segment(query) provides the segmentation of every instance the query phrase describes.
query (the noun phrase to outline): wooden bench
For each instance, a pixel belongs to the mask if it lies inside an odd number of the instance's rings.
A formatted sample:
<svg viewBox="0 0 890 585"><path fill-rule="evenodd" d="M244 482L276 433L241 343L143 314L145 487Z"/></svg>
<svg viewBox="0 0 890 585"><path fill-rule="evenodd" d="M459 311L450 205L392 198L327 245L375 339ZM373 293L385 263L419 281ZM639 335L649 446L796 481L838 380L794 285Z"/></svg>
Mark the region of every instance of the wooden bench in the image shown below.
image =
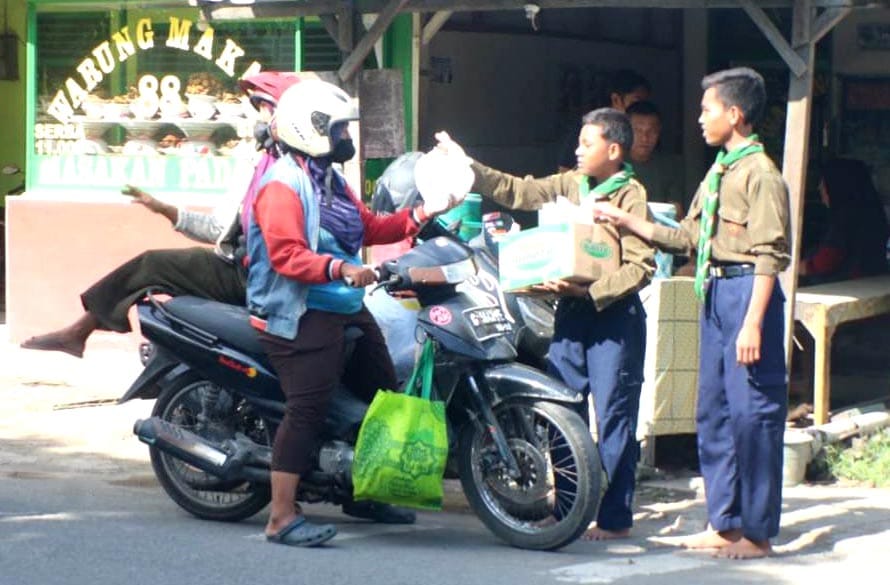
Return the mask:
<svg viewBox="0 0 890 585"><path fill-rule="evenodd" d="M830 402L831 370L830 366L832 338L838 326L843 323L890 313L890 275L836 282L800 288L795 295L794 318L804 326L814 339L814 366L813 370L814 396L814 417L816 425L828 422Z"/></svg>

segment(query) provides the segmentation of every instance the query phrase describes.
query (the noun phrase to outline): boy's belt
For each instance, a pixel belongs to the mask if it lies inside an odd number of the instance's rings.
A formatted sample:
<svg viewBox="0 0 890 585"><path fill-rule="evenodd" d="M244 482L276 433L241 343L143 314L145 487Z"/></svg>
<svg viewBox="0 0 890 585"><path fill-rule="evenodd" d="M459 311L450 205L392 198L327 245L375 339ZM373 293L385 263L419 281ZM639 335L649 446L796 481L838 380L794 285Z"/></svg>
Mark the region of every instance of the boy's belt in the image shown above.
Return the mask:
<svg viewBox="0 0 890 585"><path fill-rule="evenodd" d="M755 269L753 264L745 263L741 263L737 264L720 264L709 266L709 276L712 278L732 278L741 276L754 274Z"/></svg>

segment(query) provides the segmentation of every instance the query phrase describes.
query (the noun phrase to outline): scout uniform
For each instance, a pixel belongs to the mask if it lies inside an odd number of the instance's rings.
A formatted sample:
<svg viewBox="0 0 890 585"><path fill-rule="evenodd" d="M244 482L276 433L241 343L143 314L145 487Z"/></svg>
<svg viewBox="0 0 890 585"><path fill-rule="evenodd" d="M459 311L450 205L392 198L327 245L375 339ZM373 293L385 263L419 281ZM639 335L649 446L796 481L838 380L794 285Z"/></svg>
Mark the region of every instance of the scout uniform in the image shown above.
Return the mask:
<svg viewBox="0 0 890 585"><path fill-rule="evenodd" d="M637 292L649 282L654 272L654 249L630 231L618 229L621 251L621 267L589 285L589 296L583 298L561 297L556 311L554 336L548 352L549 370L572 388L593 395L600 454L609 482L598 513L597 524L600 529L616 531L631 527L635 469L639 456L636 430L642 381L645 344L645 314ZM473 190L487 195L500 204L516 209L534 210L562 195L576 205L586 197L608 200L624 210L644 218L649 218L645 188L634 179L630 166L595 188L589 188L589 178L579 173L563 173L539 179L515 177L473 162L476 179Z"/></svg>
<svg viewBox="0 0 890 585"><path fill-rule="evenodd" d="M787 407L783 306L785 297L776 281L762 324L760 361L747 367L736 363L736 341L750 302L755 274L776 276L789 264L788 193L780 173L753 136L755 142L721 154L696 193L689 213L678 229L655 225L652 243L670 252L685 253L698 249L696 290L704 302L700 325L700 353L697 425L700 464L705 486L710 524L716 531L741 530L746 538L757 542L778 535L781 500L783 437Z"/></svg>

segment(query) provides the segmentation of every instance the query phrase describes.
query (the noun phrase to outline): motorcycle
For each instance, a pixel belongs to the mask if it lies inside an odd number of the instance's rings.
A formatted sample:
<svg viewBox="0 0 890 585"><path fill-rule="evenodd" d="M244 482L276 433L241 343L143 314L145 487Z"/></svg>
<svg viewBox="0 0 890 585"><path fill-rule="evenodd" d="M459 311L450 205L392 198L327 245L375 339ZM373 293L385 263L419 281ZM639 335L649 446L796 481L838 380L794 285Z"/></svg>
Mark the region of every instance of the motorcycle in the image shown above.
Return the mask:
<svg viewBox="0 0 890 585"><path fill-rule="evenodd" d="M498 276L498 233L509 233L519 227L508 213L502 211L490 213L482 217L482 233L466 242L473 251L479 270L478 274L470 278L460 286L460 291L470 295L480 303L501 307L513 327L511 340L518 353L518 361L541 370L547 370L546 357L553 334L555 302L552 298L523 295L501 291ZM386 214L412 208L425 200L418 186L418 163L427 156L421 152L409 152L400 156L389 165L376 182L369 209L376 214ZM448 220L443 216L426 223L414 241L423 241L436 237L445 237L458 242L466 241L460 236L462 219ZM437 181L448 181L440 174L434 177L427 177L425 182L433 184ZM428 164L425 168L427 172L436 169L435 165Z"/></svg>
<svg viewBox="0 0 890 585"><path fill-rule="evenodd" d="M547 370L547 354L554 331L555 297L549 296L519 294L501 291L498 278L498 240L490 224L496 224L501 231L508 231L515 221L509 214L502 212L492 212L483 218L483 232L467 242L479 267L479 274L465 283L462 290L471 294L479 295L479 301L501 306L513 326L512 342L518 353L517 361L543 371ZM433 233L459 239L459 226L444 226L437 222L430 222L421 234Z"/></svg>
<svg viewBox="0 0 890 585"><path fill-rule="evenodd" d="M492 532L511 546L539 550L557 549L577 539L597 514L602 479L598 451L579 412L585 397L535 369L516 362L517 353L510 339L515 331L500 306L480 304L473 295L458 291L458 286L476 274L472 249L447 237L432 237L399 257L380 264L378 289L390 295L413 294L418 302L417 334L432 339L435 349L434 383L438 397L446 403L451 465L456 468L471 508ZM249 322L246 309L192 297L176 297L163 303L151 294L136 308L142 332L154 348L142 373L120 400L157 398L151 418L135 422L134 433L149 446L153 470L166 493L184 510L204 519L238 521L259 512L268 503L272 437L284 414L284 397ZM351 468L355 439L367 406L341 385L334 396L317 453L315 468L301 480L298 501L340 503L351 499Z"/></svg>

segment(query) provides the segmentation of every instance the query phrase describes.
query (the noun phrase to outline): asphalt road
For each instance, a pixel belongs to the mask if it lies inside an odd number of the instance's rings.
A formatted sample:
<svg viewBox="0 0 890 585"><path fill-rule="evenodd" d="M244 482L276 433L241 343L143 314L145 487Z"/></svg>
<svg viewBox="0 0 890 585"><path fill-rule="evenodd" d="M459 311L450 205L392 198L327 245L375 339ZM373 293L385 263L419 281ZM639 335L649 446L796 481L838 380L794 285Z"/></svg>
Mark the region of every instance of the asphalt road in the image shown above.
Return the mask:
<svg viewBox="0 0 890 585"><path fill-rule="evenodd" d="M795 529L793 517L779 556L763 561L744 562L718 561L703 553L680 552L653 542L646 536L657 525L675 524L680 515L651 513L640 522L640 535L626 542L606 544L578 542L555 554L511 549L495 539L472 514L459 512L421 513L415 526L385 526L351 520L329 506L309 506L306 511L312 518L337 523L340 533L330 545L320 549L298 549L266 543L262 536L264 513L236 525L199 521L178 510L155 485L135 486L98 477L35 475L24 477L0 477L0 584L17 585L156 583L196 584L313 583L360 583L398 585L486 584L491 585L586 583L647 584L758 584L841 583L852 578L864 578L883 567L888 537L888 509L877 510L877 499L847 512L859 517L858 528L839 527L831 507L816 499L797 511L819 512L814 525L807 521Z"/></svg>
<svg viewBox="0 0 890 585"><path fill-rule="evenodd" d="M450 483L448 506L442 513L420 513L416 526L380 526L347 518L330 506L307 506L310 517L338 524L339 536L323 549L297 549L266 543L261 535L266 512L238 524L212 523L191 518L163 494L152 475L145 447L132 436L132 422L149 414L151 402L112 405L140 369L133 353L95 351L83 360L26 351L0 344L0 553L0 585L109 584L140 583L157 584L338 583L451 585L586 584L607 583L643 585L836 584L848 581L882 582L890 540L890 490L827 486L801 486L785 490L782 529L773 559L744 562L716 560L705 554L678 551L657 541L662 536L700 531L706 518L698 480L643 481L638 494L633 538L609 543L577 542L556 553L522 551L502 545L464 506L458 489Z"/></svg>

